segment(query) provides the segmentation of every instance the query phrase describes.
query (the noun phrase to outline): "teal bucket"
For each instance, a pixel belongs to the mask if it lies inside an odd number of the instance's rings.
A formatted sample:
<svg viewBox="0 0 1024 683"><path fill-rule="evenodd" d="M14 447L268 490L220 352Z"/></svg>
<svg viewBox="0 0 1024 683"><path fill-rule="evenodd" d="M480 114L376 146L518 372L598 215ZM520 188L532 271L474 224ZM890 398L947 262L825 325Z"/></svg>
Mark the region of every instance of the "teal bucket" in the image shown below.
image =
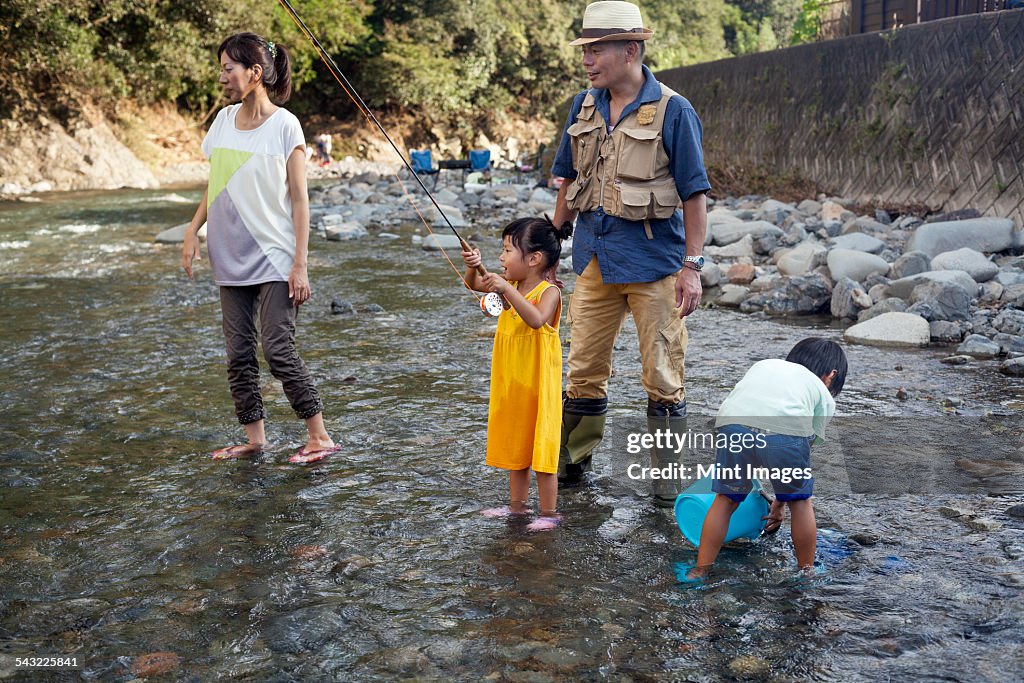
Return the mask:
<svg viewBox="0 0 1024 683"><path fill-rule="evenodd" d="M695 547L699 546L703 523L716 495L711 489L712 480L709 476L697 480L677 497L674 509L677 523L684 537ZM754 479L752 491L738 507L731 517L725 540L729 542L741 538L757 538L767 523L761 518L768 514L770 506L767 500L760 492L760 483Z"/></svg>

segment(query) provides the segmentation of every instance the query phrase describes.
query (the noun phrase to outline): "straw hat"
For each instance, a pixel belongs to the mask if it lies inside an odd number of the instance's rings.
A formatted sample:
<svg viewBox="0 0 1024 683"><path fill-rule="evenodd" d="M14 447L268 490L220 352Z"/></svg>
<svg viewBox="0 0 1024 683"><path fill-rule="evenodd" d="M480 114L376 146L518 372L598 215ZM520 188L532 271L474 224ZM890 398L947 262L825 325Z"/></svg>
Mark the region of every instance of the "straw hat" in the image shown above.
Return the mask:
<svg viewBox="0 0 1024 683"><path fill-rule="evenodd" d="M595 42L632 40L641 41L649 39L654 32L644 27L639 8L634 4L620 0L602 0L588 5L584 15L581 36L569 44L573 46L583 45Z"/></svg>

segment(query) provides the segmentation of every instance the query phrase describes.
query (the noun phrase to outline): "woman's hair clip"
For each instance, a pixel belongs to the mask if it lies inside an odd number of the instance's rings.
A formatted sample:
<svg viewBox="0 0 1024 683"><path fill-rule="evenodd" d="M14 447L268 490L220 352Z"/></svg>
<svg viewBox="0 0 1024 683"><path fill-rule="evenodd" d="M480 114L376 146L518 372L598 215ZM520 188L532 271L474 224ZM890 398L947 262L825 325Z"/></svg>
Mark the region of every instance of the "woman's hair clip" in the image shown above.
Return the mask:
<svg viewBox="0 0 1024 683"><path fill-rule="evenodd" d="M276 59L277 55L277 49L274 42L267 40L267 46L272 58Z"/></svg>

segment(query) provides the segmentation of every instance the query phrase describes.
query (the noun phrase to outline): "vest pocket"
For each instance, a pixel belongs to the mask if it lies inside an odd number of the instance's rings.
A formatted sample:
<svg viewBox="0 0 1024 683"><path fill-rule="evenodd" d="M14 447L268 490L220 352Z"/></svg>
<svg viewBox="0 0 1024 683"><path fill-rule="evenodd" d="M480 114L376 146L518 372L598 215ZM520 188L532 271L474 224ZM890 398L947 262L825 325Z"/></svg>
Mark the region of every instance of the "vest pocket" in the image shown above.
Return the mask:
<svg viewBox="0 0 1024 683"><path fill-rule="evenodd" d="M636 221L653 218L662 219L671 217L679 204L679 199L673 184L662 184L644 187L629 186L624 184L620 188L620 195L622 207L622 218Z"/></svg>
<svg viewBox="0 0 1024 683"><path fill-rule="evenodd" d="M574 154L574 162L578 175L589 177L594 171L596 163L600 136L594 132L604 124L598 122L590 121L577 121L568 127L567 132L572 138L572 147Z"/></svg>
<svg viewBox="0 0 1024 683"><path fill-rule="evenodd" d="M658 152L661 144L660 132L655 130L633 129L622 129L621 149L617 150L618 159L616 173L617 177L625 179L642 180L652 180L655 176Z"/></svg>

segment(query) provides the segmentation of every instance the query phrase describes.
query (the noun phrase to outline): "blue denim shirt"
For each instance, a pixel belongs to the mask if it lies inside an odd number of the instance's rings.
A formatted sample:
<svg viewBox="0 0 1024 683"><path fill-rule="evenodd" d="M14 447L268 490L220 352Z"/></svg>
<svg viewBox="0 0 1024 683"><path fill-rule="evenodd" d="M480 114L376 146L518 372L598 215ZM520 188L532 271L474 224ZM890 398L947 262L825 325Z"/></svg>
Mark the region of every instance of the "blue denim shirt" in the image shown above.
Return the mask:
<svg viewBox="0 0 1024 683"><path fill-rule="evenodd" d="M669 219L651 219L650 226L654 239L647 239L643 223L606 215L599 207L596 211L582 212L577 220L573 244L573 269L580 275L593 257L597 256L603 281L607 283L655 282L682 269L685 253L685 234L682 212L677 209ZM678 194L684 201L693 195L710 189L703 159L701 122L691 104L682 96L673 96L668 103L662 131L663 141L670 163ZM564 130L552 169L552 175L572 180L579 175L573 165L570 137ZM661 97L661 88L648 67L643 66L645 81L636 99L622 111L621 120L647 102L657 102ZM610 95L606 89L593 89L597 110L607 123L610 118ZM588 90L575 96L565 127L574 124Z"/></svg>

